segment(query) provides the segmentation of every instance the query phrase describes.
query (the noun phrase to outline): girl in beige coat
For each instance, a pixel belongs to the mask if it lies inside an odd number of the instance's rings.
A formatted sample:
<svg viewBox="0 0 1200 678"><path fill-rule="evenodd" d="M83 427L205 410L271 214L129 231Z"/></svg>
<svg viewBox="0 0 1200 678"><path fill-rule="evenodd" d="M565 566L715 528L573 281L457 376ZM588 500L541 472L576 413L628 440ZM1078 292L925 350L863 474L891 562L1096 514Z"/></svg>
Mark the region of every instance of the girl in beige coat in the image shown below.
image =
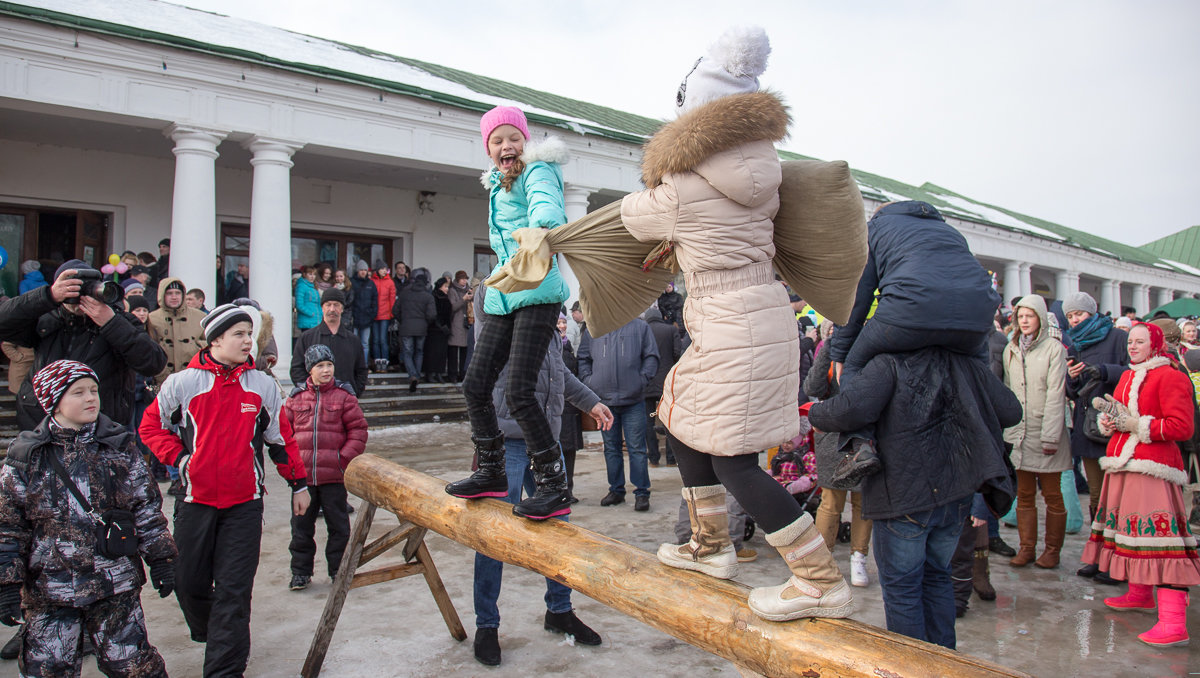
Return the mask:
<svg viewBox="0 0 1200 678"><path fill-rule="evenodd" d="M1010 457L1017 474L1017 502L1016 511L1020 548L1010 564L1018 568L1031 563L1044 568L1056 568L1065 535L1067 515L1061 488L1061 474L1071 467L1070 437L1066 425L1066 350L1060 342L1049 335L1045 299L1032 293L1020 300L1016 307L1016 331L1003 352L1004 382L1017 397L1024 411L1024 420L1004 432L1004 440L1013 446ZM1039 485L1046 505L1046 535L1044 552L1035 561L1038 527L1036 496Z"/></svg>
<svg viewBox="0 0 1200 678"><path fill-rule="evenodd" d="M773 144L786 136L790 116L776 95L756 91L769 49L765 33L761 28L728 32L692 70L676 95L680 117L662 128L645 147L642 178L648 189L625 197L620 214L629 233L642 242L671 241L686 282L684 320L693 342L667 376L657 416L666 427L683 480L692 528L692 539L685 545L663 544L657 555L664 564L729 579L736 575L737 561L728 532L725 487L767 533L767 541L781 552L794 575L783 585L752 590L748 604L762 618L779 621L804 617L845 617L852 611L853 598L813 521L786 490L757 465L757 452L798 434L799 343L797 326L784 287L776 281L771 261L775 253L773 220L779 207L780 163Z"/></svg>

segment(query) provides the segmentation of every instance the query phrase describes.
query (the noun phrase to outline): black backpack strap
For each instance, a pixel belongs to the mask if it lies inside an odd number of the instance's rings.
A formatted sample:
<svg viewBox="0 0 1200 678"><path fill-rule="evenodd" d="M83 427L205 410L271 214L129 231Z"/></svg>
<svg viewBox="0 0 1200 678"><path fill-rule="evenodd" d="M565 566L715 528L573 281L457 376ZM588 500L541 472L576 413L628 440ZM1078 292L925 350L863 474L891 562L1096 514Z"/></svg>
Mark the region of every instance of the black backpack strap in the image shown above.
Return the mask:
<svg viewBox="0 0 1200 678"><path fill-rule="evenodd" d="M95 513L92 506L84 496L56 455L52 452L47 454L54 470L59 477L63 480L64 484L86 513L94 519L98 518Z"/></svg>

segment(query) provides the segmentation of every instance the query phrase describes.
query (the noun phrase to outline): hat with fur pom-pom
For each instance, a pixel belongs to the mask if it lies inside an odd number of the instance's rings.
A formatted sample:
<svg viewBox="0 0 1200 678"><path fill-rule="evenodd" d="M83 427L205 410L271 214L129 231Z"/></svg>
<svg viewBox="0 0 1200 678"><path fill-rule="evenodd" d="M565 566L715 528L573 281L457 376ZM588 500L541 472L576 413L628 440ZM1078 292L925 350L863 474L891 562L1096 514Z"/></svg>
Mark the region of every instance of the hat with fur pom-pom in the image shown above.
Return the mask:
<svg viewBox="0 0 1200 678"><path fill-rule="evenodd" d="M765 29L756 26L730 28L709 48L708 53L697 61L678 89L676 97L676 112L682 113L724 96L759 91L758 76L764 72L771 49Z"/></svg>

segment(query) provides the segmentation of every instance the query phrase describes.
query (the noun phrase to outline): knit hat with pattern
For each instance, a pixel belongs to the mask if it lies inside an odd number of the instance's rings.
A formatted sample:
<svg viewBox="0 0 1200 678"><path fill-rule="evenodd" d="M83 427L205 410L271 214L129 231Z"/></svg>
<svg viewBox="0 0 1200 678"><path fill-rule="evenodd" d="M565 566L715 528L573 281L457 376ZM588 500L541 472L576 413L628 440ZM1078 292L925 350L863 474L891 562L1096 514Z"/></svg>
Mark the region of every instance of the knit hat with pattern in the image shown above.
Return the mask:
<svg viewBox="0 0 1200 678"><path fill-rule="evenodd" d="M63 359L53 362L36 373L32 380L32 385L35 396L43 409L48 414L52 414L63 396L74 382L84 378L90 378L98 383L98 378L95 372L85 364L76 361Z"/></svg>

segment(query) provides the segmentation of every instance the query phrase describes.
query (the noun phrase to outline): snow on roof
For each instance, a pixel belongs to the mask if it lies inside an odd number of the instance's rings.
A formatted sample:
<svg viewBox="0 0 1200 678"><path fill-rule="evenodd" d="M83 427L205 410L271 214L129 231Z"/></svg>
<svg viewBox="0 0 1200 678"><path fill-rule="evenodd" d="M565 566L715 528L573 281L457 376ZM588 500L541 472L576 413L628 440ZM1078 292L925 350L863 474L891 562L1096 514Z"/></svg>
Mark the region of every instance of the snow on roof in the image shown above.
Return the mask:
<svg viewBox="0 0 1200 678"><path fill-rule="evenodd" d="M983 205L974 202L958 196L937 194L933 194L936 198L969 217L974 216L988 222L995 224L1025 231L1038 236L1059 241L1066 241L1065 237L1043 228L1029 224L999 210Z"/></svg>
<svg viewBox="0 0 1200 678"><path fill-rule="evenodd" d="M491 105L510 105L519 107L526 112L564 121L570 127L582 133L585 127L623 132L594 121L534 107L528 103L481 93L463 85L431 74L402 62L392 55L371 50L353 49L348 45L251 21L154 0L21 0L23 5L178 37L206 44L251 52L282 61L338 71L396 83Z"/></svg>
<svg viewBox="0 0 1200 678"><path fill-rule="evenodd" d="M1164 258L1163 261L1180 270L1193 275L1200 276L1200 269L1191 266L1174 260Z"/></svg>

